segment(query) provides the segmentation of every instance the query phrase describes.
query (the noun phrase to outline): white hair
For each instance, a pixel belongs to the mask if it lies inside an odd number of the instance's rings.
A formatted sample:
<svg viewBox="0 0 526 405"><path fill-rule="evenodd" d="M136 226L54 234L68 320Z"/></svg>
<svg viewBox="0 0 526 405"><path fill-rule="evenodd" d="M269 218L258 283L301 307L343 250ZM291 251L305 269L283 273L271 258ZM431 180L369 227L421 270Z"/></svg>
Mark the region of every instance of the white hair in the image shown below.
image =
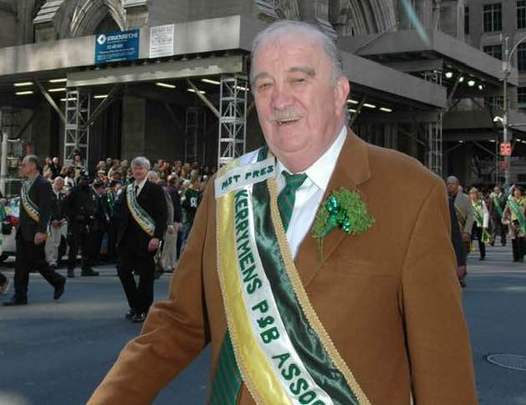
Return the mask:
<svg viewBox="0 0 526 405"><path fill-rule="evenodd" d="M147 173L147 178L151 181L155 181L155 182L159 180L160 178L159 174L155 171L151 170Z"/></svg>
<svg viewBox="0 0 526 405"><path fill-rule="evenodd" d="M313 40L319 42L329 59L332 66L332 80L334 84L338 78L344 76L342 62L340 53L333 39L315 26L305 22L290 20L281 20L273 23L257 34L252 44L250 81L253 86L254 78L254 66L255 56L260 46L270 40L274 40L281 37L287 37L295 34L303 38L307 36L310 38L304 41Z"/></svg>
<svg viewBox="0 0 526 405"><path fill-rule="evenodd" d="M446 181L448 183L460 184L460 182L458 178L454 176L449 176Z"/></svg>
<svg viewBox="0 0 526 405"><path fill-rule="evenodd" d="M149 160L145 157L140 156L134 158L131 163L131 167L142 167L146 169L146 170L150 170L151 165Z"/></svg>

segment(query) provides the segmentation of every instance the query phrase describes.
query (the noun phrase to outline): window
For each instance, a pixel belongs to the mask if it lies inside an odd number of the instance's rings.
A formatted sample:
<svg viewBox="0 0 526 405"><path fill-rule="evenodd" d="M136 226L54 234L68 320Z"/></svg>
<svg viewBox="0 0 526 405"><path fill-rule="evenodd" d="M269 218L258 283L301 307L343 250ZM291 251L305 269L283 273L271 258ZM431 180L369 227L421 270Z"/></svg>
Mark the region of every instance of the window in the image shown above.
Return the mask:
<svg viewBox="0 0 526 405"><path fill-rule="evenodd" d="M522 29L526 28L526 0L518 0L517 3L517 27L518 29Z"/></svg>
<svg viewBox="0 0 526 405"><path fill-rule="evenodd" d="M468 35L470 31L469 16L469 7L465 7L464 12L464 31L465 35ZM525 1L526 3L526 0Z"/></svg>
<svg viewBox="0 0 526 405"><path fill-rule="evenodd" d="M495 3L489 4L484 5L483 10L483 18L484 32L493 32L502 30L502 7L501 3Z"/></svg>
<svg viewBox="0 0 526 405"><path fill-rule="evenodd" d="M483 52L495 58L502 60L502 46L500 45L491 45L487 46L483 46Z"/></svg>
<svg viewBox="0 0 526 405"><path fill-rule="evenodd" d="M503 96L488 96L484 98L486 108L487 107L493 109L502 109L503 107Z"/></svg>
<svg viewBox="0 0 526 405"><path fill-rule="evenodd" d="M517 90L517 95L518 107L521 108L526 108L526 87L519 87Z"/></svg>
<svg viewBox="0 0 526 405"><path fill-rule="evenodd" d="M519 71L522 72L526 71L526 43L523 43L518 46L517 51L517 66Z"/></svg>

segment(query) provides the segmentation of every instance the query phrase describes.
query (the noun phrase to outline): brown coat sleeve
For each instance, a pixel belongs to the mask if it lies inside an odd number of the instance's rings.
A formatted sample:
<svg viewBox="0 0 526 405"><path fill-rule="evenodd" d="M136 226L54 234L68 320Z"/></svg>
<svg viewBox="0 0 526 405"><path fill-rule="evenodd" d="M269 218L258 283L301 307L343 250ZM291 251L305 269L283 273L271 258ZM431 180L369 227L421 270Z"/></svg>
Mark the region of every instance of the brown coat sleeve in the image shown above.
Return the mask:
<svg viewBox="0 0 526 405"><path fill-rule="evenodd" d="M198 210L189 240L171 282L170 291L168 300L156 303L151 309L140 336L128 343L112 368L92 396L87 404L125 404L151 404L158 392L199 354L207 343L205 309L203 299L202 270L203 249L206 236L208 204L213 192L208 190Z"/></svg>
<svg viewBox="0 0 526 405"><path fill-rule="evenodd" d="M461 404L466 405L477 404L472 357L467 328L463 315L461 294L455 272L456 263L450 237L450 218L444 184L437 178L436 183L425 200L420 209L405 259L402 280L403 311L406 328L406 339L410 360L415 404Z"/></svg>

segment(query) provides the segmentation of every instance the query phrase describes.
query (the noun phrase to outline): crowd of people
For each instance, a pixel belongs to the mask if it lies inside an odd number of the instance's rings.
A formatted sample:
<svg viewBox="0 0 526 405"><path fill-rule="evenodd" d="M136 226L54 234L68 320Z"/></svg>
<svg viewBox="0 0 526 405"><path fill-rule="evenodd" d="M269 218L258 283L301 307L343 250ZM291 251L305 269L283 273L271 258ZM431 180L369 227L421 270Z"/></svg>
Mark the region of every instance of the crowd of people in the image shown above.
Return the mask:
<svg viewBox="0 0 526 405"><path fill-rule="evenodd" d="M452 176L447 179L447 187L450 200L450 206L452 225L452 239L457 258L459 280L461 285L465 287L466 267L466 257L478 244L479 260L486 260L486 245L494 246L497 240L505 247L510 239L512 247L512 262L523 262L526 254L526 197L522 188L517 185L512 185L508 191L497 185L492 189L485 189L474 187L469 188L466 194L461 186L458 178ZM454 232L458 227L458 232Z"/></svg>
<svg viewBox="0 0 526 405"><path fill-rule="evenodd" d="M93 267L101 263L119 263L116 245L119 223L119 208L123 201L123 192L126 186L134 181L132 169L128 161L109 158L98 163L93 176L89 175L80 155L76 154L71 165L62 165L57 157L45 159L41 170L43 178L51 183L56 202L52 215L45 245L45 259L53 270L63 266L67 267L67 277L74 278L80 252L80 276L99 276ZM513 262L523 262L526 254L526 197L521 187L513 185L507 192L497 185L493 189L472 187L464 189L456 177L452 176L447 179L453 225L452 240L458 261L458 275L461 285L465 286L467 255L478 247L479 259L485 261L487 245L494 246L498 240L503 247L511 240ZM217 169L179 161L158 160L147 173L148 179L164 188L169 214L163 244L156 257L156 276L173 269L189 234L205 185ZM5 293L10 281L0 273L0 293ZM455 234L457 223L459 231L457 241Z"/></svg>
<svg viewBox="0 0 526 405"><path fill-rule="evenodd" d="M126 200L125 191L127 186L135 181L132 165L127 160L107 159L98 163L93 174L88 172L79 154L75 154L72 164L63 166L58 158L46 158L39 168L42 178L50 183L54 197L46 240L44 244L45 260L53 272L60 267L67 267L67 277L74 278L80 253L80 276L99 276L98 272L92 268L99 263L115 263L119 270L119 257L117 246L119 227L122 220L121 209ZM202 167L197 163L170 162L158 159L151 167L148 161L147 179L161 187L164 193L167 210L166 231L162 238L163 242L155 252L155 276L173 269L184 246L192 225L205 185L216 168ZM0 273L0 293L5 293L9 285L9 280Z"/></svg>

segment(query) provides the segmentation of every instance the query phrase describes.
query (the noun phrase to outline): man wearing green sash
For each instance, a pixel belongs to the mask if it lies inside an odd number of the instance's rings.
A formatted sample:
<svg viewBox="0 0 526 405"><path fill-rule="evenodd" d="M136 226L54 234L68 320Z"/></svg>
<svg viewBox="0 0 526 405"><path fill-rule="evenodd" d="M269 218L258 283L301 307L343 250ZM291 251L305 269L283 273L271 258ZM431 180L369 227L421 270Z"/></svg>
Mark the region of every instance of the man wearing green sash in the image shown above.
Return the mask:
<svg viewBox="0 0 526 405"><path fill-rule="evenodd" d="M471 201L473 211L474 221L471 236L472 241L476 239L478 241L480 260L485 260L486 252L486 244L490 241L491 237L488 230L489 224L489 212L485 202L477 188L474 187L469 190L469 197Z"/></svg>
<svg viewBox="0 0 526 405"><path fill-rule="evenodd" d="M526 251L526 199L523 195L522 189L518 186L514 186L508 199L503 215L503 222L509 226L510 236L512 242L513 262L523 262Z"/></svg>
<svg viewBox="0 0 526 405"><path fill-rule="evenodd" d="M492 233L492 238L491 242L492 246L494 245L497 235L500 235L501 246L506 246L506 237L508 230L506 225L502 223L503 215L504 210L506 206L507 198L505 194L502 191L501 187L497 185L494 188L492 193L490 193L489 204L488 208L490 213Z"/></svg>
<svg viewBox="0 0 526 405"><path fill-rule="evenodd" d="M26 155L22 161L20 172L25 179L20 196L20 216L16 236L16 254L14 283L15 291L11 300L4 302L4 306L13 306L26 305L28 301L29 272L36 269L54 289L53 297L56 301L63 295L65 286L65 278L50 267L46 261L45 252L45 242L47 238L47 232L52 212L53 200L53 194L50 183L40 174L40 168L38 158L33 155Z"/></svg>
<svg viewBox="0 0 526 405"><path fill-rule="evenodd" d="M450 219L444 183L415 160L397 152L366 144L347 127L346 107L350 88L333 41L318 29L303 22L283 21L270 25L253 40L251 86L255 99L259 120L267 146L246 155L224 167L206 189L196 215L193 229L172 281L169 299L152 307L140 336L129 343L88 404L146 404L210 343L212 352L210 403L223 405L282 404L391 404L477 404L468 333L462 311L460 290L455 274L456 264L450 239ZM394 201L385 201L386 194L402 196Z"/></svg>

